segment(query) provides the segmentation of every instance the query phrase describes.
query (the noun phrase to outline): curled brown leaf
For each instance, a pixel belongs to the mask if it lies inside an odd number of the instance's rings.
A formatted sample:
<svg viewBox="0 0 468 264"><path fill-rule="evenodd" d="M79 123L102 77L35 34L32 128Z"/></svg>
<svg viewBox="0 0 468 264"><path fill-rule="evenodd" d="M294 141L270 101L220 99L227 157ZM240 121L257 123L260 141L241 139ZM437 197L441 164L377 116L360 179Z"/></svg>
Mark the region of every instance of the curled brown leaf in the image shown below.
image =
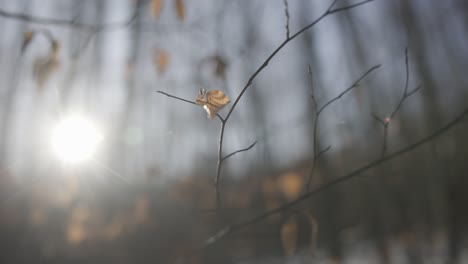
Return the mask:
<svg viewBox="0 0 468 264"><path fill-rule="evenodd" d="M205 89L201 89L199 94L195 102L199 105L203 105L203 107L207 113L209 118L211 119L215 117L218 112L226 105L230 102L230 101L229 97L219 90L214 90L206 91Z"/></svg>
<svg viewBox="0 0 468 264"><path fill-rule="evenodd" d="M23 41L21 49L21 53L22 51L23 53L28 46L32 40L35 34L35 32L33 31L26 31L25 33L24 31Z"/></svg>
<svg viewBox="0 0 468 264"><path fill-rule="evenodd" d="M177 15L179 19L179 20L184 21L185 17L185 5L183 0L175 0L176 9Z"/></svg>
<svg viewBox="0 0 468 264"><path fill-rule="evenodd" d="M163 50L159 50L155 52L154 59L154 63L158 72L160 73L164 73L166 70L169 64L170 58L169 53Z"/></svg>
<svg viewBox="0 0 468 264"><path fill-rule="evenodd" d="M152 0L150 8L151 8L151 13L153 17L158 18L160 17L161 10L162 4L162 0Z"/></svg>

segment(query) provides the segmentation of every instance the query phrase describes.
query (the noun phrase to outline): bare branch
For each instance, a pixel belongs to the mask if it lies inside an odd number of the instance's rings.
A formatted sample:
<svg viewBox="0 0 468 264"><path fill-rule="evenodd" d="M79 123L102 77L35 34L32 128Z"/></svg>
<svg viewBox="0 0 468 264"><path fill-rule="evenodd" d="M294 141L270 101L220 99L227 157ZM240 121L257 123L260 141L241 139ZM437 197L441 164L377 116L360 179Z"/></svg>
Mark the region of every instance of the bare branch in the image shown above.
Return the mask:
<svg viewBox="0 0 468 264"><path fill-rule="evenodd" d="M380 67L380 64L372 67L368 70L349 87L342 92L337 96L330 100L317 110L318 106L316 101L313 95L311 97L313 101L315 109L315 117L313 127L313 153L312 167L307 180L304 191L306 192L309 191L310 186L317 162L322 154L330 148L328 148L324 151L319 152L317 148L318 148L318 124L319 118L322 112L329 106L334 102L338 100L343 96L354 88L358 87L360 81L368 75L373 71ZM311 74L310 68L308 73Z"/></svg>
<svg viewBox="0 0 468 264"><path fill-rule="evenodd" d="M312 74L312 70L310 66L310 65L307 66L308 70L308 77L309 75L312 90L311 99L314 105L314 110L316 114L318 111L318 105L314 94L313 79Z"/></svg>
<svg viewBox="0 0 468 264"><path fill-rule="evenodd" d="M317 157L318 155L318 158L322 155L324 154L331 149L331 145L329 145L324 149L322 149L322 150L318 152Z"/></svg>
<svg viewBox="0 0 468 264"><path fill-rule="evenodd" d="M81 29L95 31L102 31L113 30L121 28L129 25L134 22L137 16L137 9L131 16L131 17L124 21L97 25L93 24L81 23L74 20L69 20L50 18L41 17L20 13L10 12L0 9L0 16L6 18L18 20L30 23L35 23L44 25L59 26L71 27Z"/></svg>
<svg viewBox="0 0 468 264"><path fill-rule="evenodd" d="M223 228L213 236L207 239L202 247L206 247L217 242L228 235L261 221L271 216L289 209L337 185L352 179L361 174L384 163L395 159L402 155L411 151L429 142L443 134L463 120L468 113L468 108L465 108L462 112L451 121L444 126L418 141L393 153L383 157L381 157L345 175L330 181L312 191L309 192L290 202L271 210L268 210L242 222Z"/></svg>
<svg viewBox="0 0 468 264"><path fill-rule="evenodd" d="M329 105L338 100L344 95L349 92L353 89L359 86L359 82L362 80L373 71L379 68L382 65L375 65L368 70L358 79L349 87L338 95L323 105L318 111L319 112L321 112L326 109Z"/></svg>
<svg viewBox="0 0 468 264"><path fill-rule="evenodd" d="M411 91L412 92L407 93L407 97L406 95L407 98L411 96L420 90L421 86L422 85L418 85L416 88Z"/></svg>
<svg viewBox="0 0 468 264"><path fill-rule="evenodd" d="M376 119L383 128L383 139L381 155L383 157L385 154L387 149L388 139L388 128L395 115L399 112L403 104L406 100L407 99L418 91L422 87L418 86L414 89L412 91L408 92L409 79L409 72L408 53L408 49L406 46L405 51L405 65L406 75L405 80L404 91L402 96L395 108L391 113L389 116L384 119L383 120L375 115L373 115L374 119Z"/></svg>
<svg viewBox="0 0 468 264"><path fill-rule="evenodd" d="M385 121L381 119L381 118L374 114L370 115L378 122L383 126L385 126Z"/></svg>
<svg viewBox="0 0 468 264"><path fill-rule="evenodd" d="M159 93L175 99L179 100L192 104L197 105L196 102L181 98L167 93L162 91L156 91Z"/></svg>
<svg viewBox="0 0 468 264"><path fill-rule="evenodd" d="M408 92L409 78L409 71L408 54L408 47L406 47L405 50L405 68L406 72L405 83L403 96L406 96Z"/></svg>
<svg viewBox="0 0 468 264"><path fill-rule="evenodd" d="M333 9L329 9L329 13L331 14L332 13L339 12L351 9L365 4L369 2L371 2L374 0L366 0L368 1L363 1L358 3L352 4L344 7ZM335 0L334 3L338 1L336 0ZM333 3L332 7L334 5Z"/></svg>
<svg viewBox="0 0 468 264"><path fill-rule="evenodd" d="M405 67L406 73L404 91L402 97L398 103L396 107L390 115L389 118L392 119L400 109L402 106L405 100L410 96L415 93L415 91L419 90L419 87L415 88L409 95L408 93L409 77L409 73L408 54L408 49L406 46L405 51Z"/></svg>
<svg viewBox="0 0 468 264"><path fill-rule="evenodd" d="M344 7L337 9L330 9L333 7L337 0L334 0L327 10L319 17L312 22L301 29L293 35L284 41L272 52L258 69L251 75L246 84L239 94L236 98L233 104L227 114L225 119L228 120L243 95L251 85L259 73L263 71L263 70L276 55L279 51L283 49L285 45L300 35L304 32L312 27L329 15L339 12L347 10L365 4L374 0L368 0L355 4Z"/></svg>
<svg viewBox="0 0 468 264"><path fill-rule="evenodd" d="M286 26L285 24L286 32L286 38L287 40L290 36L289 22L290 18L289 11L288 2L287 0L283 0L285 13L286 21Z"/></svg>
<svg viewBox="0 0 468 264"><path fill-rule="evenodd" d="M218 148L217 164L216 175L214 179L215 190L216 198L216 207L218 211L221 207L220 186L220 178L223 160L222 156L224 133L226 123L226 119L225 119L221 121L221 126L219 139Z"/></svg>
<svg viewBox="0 0 468 264"><path fill-rule="evenodd" d="M226 160L232 156L238 153L247 151L254 147L256 145L257 141L255 141L255 142L246 148L238 150L229 154L223 158L222 157L222 161Z"/></svg>

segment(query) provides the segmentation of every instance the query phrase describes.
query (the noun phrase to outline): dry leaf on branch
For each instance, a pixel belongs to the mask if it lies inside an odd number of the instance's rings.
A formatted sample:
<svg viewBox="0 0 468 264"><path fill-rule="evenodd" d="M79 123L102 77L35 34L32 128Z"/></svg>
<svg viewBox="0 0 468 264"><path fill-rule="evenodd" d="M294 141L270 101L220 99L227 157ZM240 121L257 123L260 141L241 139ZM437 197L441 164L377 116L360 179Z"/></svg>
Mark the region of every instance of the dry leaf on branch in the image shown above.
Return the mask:
<svg viewBox="0 0 468 264"><path fill-rule="evenodd" d="M25 33L24 31L23 44L22 42L21 52L24 52L27 47L30 43L35 34L35 32L33 31L26 31Z"/></svg>
<svg viewBox="0 0 468 264"><path fill-rule="evenodd" d="M314 254L316 248L317 242L318 233L319 225L318 221L310 212L306 212L306 216L310 227L311 232L310 241L310 250L311 254Z"/></svg>
<svg viewBox="0 0 468 264"><path fill-rule="evenodd" d="M223 79L225 78L225 72L227 65L227 64L223 57L217 55L213 57L212 58L212 59L215 63L216 66L215 71L216 76Z"/></svg>
<svg viewBox="0 0 468 264"><path fill-rule="evenodd" d="M59 47L57 42L53 47L51 51L48 55L44 57L40 57L34 60L33 67L33 77L37 84L39 89L42 89L47 81L54 72L58 69L60 64L58 60L57 55Z"/></svg>
<svg viewBox="0 0 468 264"><path fill-rule="evenodd" d="M297 246L298 230L298 220L296 215L291 215L285 222L281 227L280 233L281 235L281 240L284 252L286 256L291 256L295 254Z"/></svg>
<svg viewBox="0 0 468 264"><path fill-rule="evenodd" d="M166 51L160 50L159 50L155 52L154 59L154 63L159 73L164 73L166 70L169 64L169 59L170 59L169 55Z"/></svg>
<svg viewBox="0 0 468 264"><path fill-rule="evenodd" d="M160 17L161 10L162 4L162 0L152 0L150 8L151 8L151 13L153 17L158 18Z"/></svg>
<svg viewBox="0 0 468 264"><path fill-rule="evenodd" d="M203 105L204 108L208 114L208 118L213 119L220 110L226 105L230 102L230 100L222 91L218 90L213 90L207 91L204 89L200 89L199 95L198 96L195 102L199 105Z"/></svg>
<svg viewBox="0 0 468 264"><path fill-rule="evenodd" d="M183 0L175 0L176 9L179 20L184 21L185 17L185 5Z"/></svg>
<svg viewBox="0 0 468 264"><path fill-rule="evenodd" d="M57 40L53 40L51 43L51 52L50 56L58 57L57 56L60 49L60 45L58 41Z"/></svg>

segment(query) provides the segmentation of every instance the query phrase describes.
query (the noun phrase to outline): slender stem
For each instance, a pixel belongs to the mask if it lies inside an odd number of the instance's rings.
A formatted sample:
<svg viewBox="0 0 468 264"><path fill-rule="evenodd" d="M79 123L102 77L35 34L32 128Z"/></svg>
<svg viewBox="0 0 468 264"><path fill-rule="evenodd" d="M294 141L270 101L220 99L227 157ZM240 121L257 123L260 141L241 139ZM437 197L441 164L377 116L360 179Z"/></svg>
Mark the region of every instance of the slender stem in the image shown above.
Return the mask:
<svg viewBox="0 0 468 264"><path fill-rule="evenodd" d="M20 13L10 12L0 9L0 16L2 17L19 20L32 23L36 23L44 25L63 26L72 27L86 30L97 31L112 30L121 28L129 25L134 22L137 16L137 12L134 12L131 17L124 21L104 24L90 24L78 22L74 20L69 20L50 18L41 17L30 15Z"/></svg>
<svg viewBox="0 0 468 264"><path fill-rule="evenodd" d="M221 208L220 185L220 178L223 160L222 155L223 146L224 134L226 122L226 120L222 120L221 122L221 126L219 139L218 152L217 164L216 175L214 180L216 199L216 207L219 211Z"/></svg>
<svg viewBox="0 0 468 264"><path fill-rule="evenodd" d="M375 65L368 70L358 79L349 87L342 92L337 96L332 99L326 103L320 108L319 107L318 113L320 113L328 107L329 105L338 100L344 95L352 90L358 86L360 81L362 80L373 71L379 68L382 65Z"/></svg>
<svg viewBox="0 0 468 264"><path fill-rule="evenodd" d="M287 0L283 0L284 8L285 12L286 22L285 29L286 27L286 38L287 40L290 36L289 19L290 21L289 9L288 2Z"/></svg>
<svg viewBox="0 0 468 264"><path fill-rule="evenodd" d="M407 99L418 91L422 87L418 86L408 93L409 79L409 74L408 51L408 46L405 49L405 73L406 71L404 90L402 95L396 106L393 110L390 115L383 120L375 115L372 115L374 118L376 120L382 125L383 129L383 134L381 156L384 157L388 147L388 132L389 126L395 116L400 110L406 100Z"/></svg>
<svg viewBox="0 0 468 264"><path fill-rule="evenodd" d="M222 158L222 161L224 161L236 154L238 153L247 151L254 147L256 145L257 141L254 142L254 143L247 147L243 149L238 150L231 153Z"/></svg>
<svg viewBox="0 0 468 264"><path fill-rule="evenodd" d="M384 157L387 149L387 143L388 139L387 141L388 135L388 124L390 123L384 123L383 128L384 126L383 138L383 142L381 154L381 157Z"/></svg>
<svg viewBox="0 0 468 264"><path fill-rule="evenodd" d="M162 91L157 91L157 93L159 93L175 99L189 103L195 105L197 105L196 102L192 101L179 97L172 95Z"/></svg>

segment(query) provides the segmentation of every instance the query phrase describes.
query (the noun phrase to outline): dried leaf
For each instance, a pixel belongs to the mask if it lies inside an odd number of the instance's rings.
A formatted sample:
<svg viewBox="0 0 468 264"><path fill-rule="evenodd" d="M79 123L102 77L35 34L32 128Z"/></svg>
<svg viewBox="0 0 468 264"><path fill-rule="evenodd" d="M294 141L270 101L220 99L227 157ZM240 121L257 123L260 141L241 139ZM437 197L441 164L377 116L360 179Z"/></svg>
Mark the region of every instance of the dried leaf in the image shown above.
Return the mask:
<svg viewBox="0 0 468 264"><path fill-rule="evenodd" d="M316 249L319 226L318 220L309 212L306 212L306 216L310 227L311 232L310 241L310 251L313 255L314 254Z"/></svg>
<svg viewBox="0 0 468 264"><path fill-rule="evenodd" d="M127 224L126 218L121 215L116 215L118 216L114 216L109 224L100 229L101 233L101 237L102 236L106 239L111 240L115 239L123 233Z"/></svg>
<svg viewBox="0 0 468 264"><path fill-rule="evenodd" d="M297 246L298 230L298 220L296 215L291 215L284 223L281 227L281 240L284 252L286 256L291 256L295 254Z"/></svg>
<svg viewBox="0 0 468 264"><path fill-rule="evenodd" d="M199 95L198 96L195 102L199 105L203 105L203 107L206 111L208 115L208 118L213 119L220 110L226 105L230 102L230 100L222 91L218 90L211 90L207 92L205 89L200 89Z"/></svg>
<svg viewBox="0 0 468 264"><path fill-rule="evenodd" d="M282 176L281 177L278 182L279 186L284 194L288 201L291 201L295 199L299 196L303 186L303 178L298 174L292 172Z"/></svg>
<svg viewBox="0 0 468 264"><path fill-rule="evenodd" d="M80 243L87 238L88 234L88 233L84 225L79 223L72 223L68 225L66 232L66 237L67 241L71 244L78 244Z"/></svg>
<svg viewBox="0 0 468 264"><path fill-rule="evenodd" d="M152 0L151 5L151 13L153 17L158 18L160 17L161 10L162 4L162 0Z"/></svg>
<svg viewBox="0 0 468 264"><path fill-rule="evenodd" d="M185 5L183 0L174 0L176 1L176 5L177 17L178 15L179 20L184 21L185 17Z"/></svg>
<svg viewBox="0 0 468 264"><path fill-rule="evenodd" d="M35 32L33 31L26 31L24 34L23 41L21 49L21 52L24 52L27 47L30 43L35 34Z"/></svg>
<svg viewBox="0 0 468 264"><path fill-rule="evenodd" d="M134 73L135 69L135 63L132 61L127 61L126 66L126 72L125 72L127 76L130 76Z"/></svg>
<svg viewBox="0 0 468 264"><path fill-rule="evenodd" d="M225 70L227 66L227 64L224 59L220 56L214 56L213 59L216 65L215 72L216 76L217 76L224 79L225 75Z"/></svg>
<svg viewBox="0 0 468 264"><path fill-rule="evenodd" d="M60 49L60 45L58 41L57 40L53 40L51 43L51 52L50 56L54 56L55 57L57 56Z"/></svg>
<svg viewBox="0 0 468 264"><path fill-rule="evenodd" d="M160 73L164 73L166 70L169 64L169 55L166 51L160 50L156 52L154 58L154 62L158 72Z"/></svg>
<svg viewBox="0 0 468 264"><path fill-rule="evenodd" d="M35 60L33 64L33 76L39 89L42 89L47 81L50 77L58 68L60 63L58 61L56 53L52 51L51 53L44 57L40 57Z"/></svg>
<svg viewBox="0 0 468 264"><path fill-rule="evenodd" d="M150 202L148 198L143 196L138 198L135 202L134 216L134 220L137 224L141 224L148 220L149 216L150 206Z"/></svg>

